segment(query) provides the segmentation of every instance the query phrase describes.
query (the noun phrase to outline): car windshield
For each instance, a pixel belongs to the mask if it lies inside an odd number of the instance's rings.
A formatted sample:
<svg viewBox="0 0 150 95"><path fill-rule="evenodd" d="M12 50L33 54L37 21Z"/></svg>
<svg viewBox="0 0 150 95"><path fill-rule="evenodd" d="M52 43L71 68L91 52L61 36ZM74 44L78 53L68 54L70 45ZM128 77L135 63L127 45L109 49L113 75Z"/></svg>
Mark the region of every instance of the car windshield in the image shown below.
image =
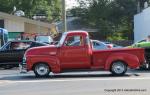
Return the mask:
<svg viewBox="0 0 150 95"><path fill-rule="evenodd" d="M37 41L45 43L49 43L53 42L53 41L52 37L48 36L37 36L36 38L36 42Z"/></svg>
<svg viewBox="0 0 150 95"><path fill-rule="evenodd" d="M10 45L7 45L11 43L9 42L7 42L7 43L3 45L0 49L1 50L8 49L9 47L8 46Z"/></svg>
<svg viewBox="0 0 150 95"><path fill-rule="evenodd" d="M146 40L141 40L137 42L136 43L146 42Z"/></svg>

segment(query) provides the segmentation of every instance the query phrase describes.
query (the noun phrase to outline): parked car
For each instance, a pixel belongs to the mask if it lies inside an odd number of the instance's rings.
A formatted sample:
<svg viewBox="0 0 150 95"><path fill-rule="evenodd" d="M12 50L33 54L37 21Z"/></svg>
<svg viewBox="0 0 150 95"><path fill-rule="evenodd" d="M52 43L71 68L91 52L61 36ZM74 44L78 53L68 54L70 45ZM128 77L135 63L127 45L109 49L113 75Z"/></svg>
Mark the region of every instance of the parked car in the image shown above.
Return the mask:
<svg viewBox="0 0 150 95"><path fill-rule="evenodd" d="M105 43L107 45L111 46L113 48L123 48L123 46L120 46L110 42L102 42Z"/></svg>
<svg viewBox="0 0 150 95"><path fill-rule="evenodd" d="M42 43L51 44L53 42L53 38L51 36L47 35L37 35L35 38L35 40Z"/></svg>
<svg viewBox="0 0 150 95"><path fill-rule="evenodd" d="M108 49L112 49L113 48L112 44L107 44L103 42L96 40L91 40L92 44L94 50L99 50Z"/></svg>
<svg viewBox="0 0 150 95"><path fill-rule="evenodd" d="M23 61L22 60L24 54L27 49L34 47L43 46L47 46L48 44L41 43L32 41L24 40L18 40L14 41L10 41L8 42L0 48L0 67L6 68L10 68L19 66L19 63Z"/></svg>
<svg viewBox="0 0 150 95"><path fill-rule="evenodd" d="M134 44L131 46L135 47L148 48L150 48L150 42L141 42L139 43Z"/></svg>
<svg viewBox="0 0 150 95"><path fill-rule="evenodd" d="M92 50L92 46L89 37L88 33L84 31L73 31L69 32L64 32L58 44L58 45L39 47L32 48L26 51L26 52L23 58L23 61L20 65L21 71L34 71L35 75L39 77L43 77L48 76L50 72L57 73L65 72L70 71L91 71L95 70L96 71L100 70L104 70L112 72L113 75L124 75L126 72L128 67L129 68L135 69L137 68L144 64L145 60L144 54L144 49L140 48L128 48L100 50ZM69 43L75 42L77 39L80 40L80 44L73 46Z"/></svg>
<svg viewBox="0 0 150 95"><path fill-rule="evenodd" d="M143 42L139 42L134 44L128 47L134 48L137 47L145 48L150 47L150 42L145 42L147 41Z"/></svg>
<svg viewBox="0 0 150 95"><path fill-rule="evenodd" d="M121 46L117 46L117 45L111 43L107 43L97 40L91 40L92 45L94 50L102 50L116 48L121 48ZM79 40L76 41L71 43L70 45L75 46L79 45L80 41L79 43Z"/></svg>
<svg viewBox="0 0 150 95"><path fill-rule="evenodd" d="M150 47L150 42L145 40L141 40L135 43L130 46L127 47L129 48L138 48L136 47L146 48Z"/></svg>

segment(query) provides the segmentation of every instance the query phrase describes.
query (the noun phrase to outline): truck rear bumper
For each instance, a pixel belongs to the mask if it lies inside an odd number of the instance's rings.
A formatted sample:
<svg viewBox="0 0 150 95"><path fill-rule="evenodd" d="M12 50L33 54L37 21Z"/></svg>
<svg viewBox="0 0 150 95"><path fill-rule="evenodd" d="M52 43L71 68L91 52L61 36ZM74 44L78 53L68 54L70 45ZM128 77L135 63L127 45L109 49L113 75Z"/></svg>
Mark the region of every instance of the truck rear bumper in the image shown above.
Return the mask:
<svg viewBox="0 0 150 95"><path fill-rule="evenodd" d="M150 66L150 64L147 62L146 62L139 67L141 68L148 69Z"/></svg>

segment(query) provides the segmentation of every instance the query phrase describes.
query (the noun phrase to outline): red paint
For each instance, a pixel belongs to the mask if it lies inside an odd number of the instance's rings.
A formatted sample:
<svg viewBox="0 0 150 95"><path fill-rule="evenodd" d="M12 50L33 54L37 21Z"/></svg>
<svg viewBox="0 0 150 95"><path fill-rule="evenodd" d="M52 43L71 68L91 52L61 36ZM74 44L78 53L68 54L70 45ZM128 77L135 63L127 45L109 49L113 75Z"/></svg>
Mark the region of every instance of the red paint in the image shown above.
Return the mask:
<svg viewBox="0 0 150 95"><path fill-rule="evenodd" d="M64 41L62 45L58 47L53 45L54 46L39 47L33 48L28 50L25 54L27 61L26 60L27 65L27 69L28 71L32 70L33 66L38 63L41 62L47 63L50 67L53 73L59 73L63 71L63 70L80 69L96 69L94 70L101 69L108 70L109 72L112 62L117 61L121 61L125 62L128 66L129 68L133 68L134 69L138 67L143 64L145 60L144 57L144 49L138 49L140 48L133 49L129 48L104 50L97 50L93 51L92 48L91 43L86 41L88 34L87 32L79 31L77 32L70 32L66 33L65 32L66 36L65 40L70 36L78 35L83 37L84 42L82 46L64 46Z"/></svg>

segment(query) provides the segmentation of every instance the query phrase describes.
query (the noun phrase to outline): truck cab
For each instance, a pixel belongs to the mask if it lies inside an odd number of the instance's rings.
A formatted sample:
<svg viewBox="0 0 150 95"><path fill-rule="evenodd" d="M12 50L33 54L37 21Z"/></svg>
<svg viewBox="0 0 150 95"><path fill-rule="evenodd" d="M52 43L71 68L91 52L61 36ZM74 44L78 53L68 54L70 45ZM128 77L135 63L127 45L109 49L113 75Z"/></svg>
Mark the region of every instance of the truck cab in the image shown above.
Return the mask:
<svg viewBox="0 0 150 95"><path fill-rule="evenodd" d="M90 68L91 64L91 53L92 53L91 49L91 45L90 41L88 37L88 33L84 32L75 33L77 32L75 32L69 33L65 32L63 36L58 45L59 48L60 46L59 56L61 64L61 68L64 69L70 69L81 68L79 69L84 68ZM79 41L79 43L77 44L71 44L77 41Z"/></svg>
<svg viewBox="0 0 150 95"><path fill-rule="evenodd" d="M48 76L50 72L57 73L59 73L72 70L70 71L77 70L75 71L84 70L101 70L101 69L109 71L116 75L123 75L127 72L127 67L135 69L136 68L137 68L144 63L144 50L142 49L124 49L120 49L100 50L93 50L92 44L91 44L88 33L85 31L72 31L70 32L66 32L62 35L61 39L57 45L52 45L41 47L32 48L26 51L25 55L24 56L22 64L20 66L22 70L32 71L33 70L36 76L45 77L43 76ZM76 44L72 44L77 41L80 43Z"/></svg>

